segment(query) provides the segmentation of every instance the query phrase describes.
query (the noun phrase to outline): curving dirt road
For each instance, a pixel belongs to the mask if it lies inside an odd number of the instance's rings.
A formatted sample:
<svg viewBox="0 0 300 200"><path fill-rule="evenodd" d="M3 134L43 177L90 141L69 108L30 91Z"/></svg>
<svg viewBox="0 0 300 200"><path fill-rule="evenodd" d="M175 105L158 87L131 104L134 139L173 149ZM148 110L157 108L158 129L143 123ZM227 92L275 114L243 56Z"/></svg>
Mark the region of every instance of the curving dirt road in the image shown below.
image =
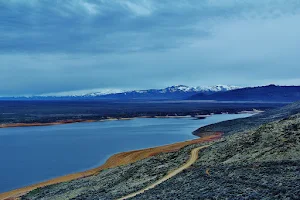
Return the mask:
<svg viewBox="0 0 300 200"><path fill-rule="evenodd" d="M197 147L191 151L191 155L190 158L185 164L171 172L159 180L145 188L136 192L123 197L116 200L123 200L136 196L136 195L144 193L146 191L155 187L163 182L176 175L183 171L185 169L189 168L191 165L195 163L195 162L198 158L198 154L201 149L209 147L211 145L207 145L205 146Z"/></svg>
<svg viewBox="0 0 300 200"><path fill-rule="evenodd" d="M205 142L214 141L219 139L222 137L222 133L216 132L216 133L196 139L157 147L145 149L119 153L112 156L107 160L105 164L101 165L102 166L87 171L71 174L56 178L40 183L28 186L14 190L3 193L0 193L0 200L8 199L11 198L11 199L19 197L26 194L31 191L37 188L41 188L47 186L60 183L74 180L79 179L99 173L101 170L111 168L136 162L136 161L151 157L156 155L160 153L172 152L177 151L182 148L188 145L204 143Z"/></svg>

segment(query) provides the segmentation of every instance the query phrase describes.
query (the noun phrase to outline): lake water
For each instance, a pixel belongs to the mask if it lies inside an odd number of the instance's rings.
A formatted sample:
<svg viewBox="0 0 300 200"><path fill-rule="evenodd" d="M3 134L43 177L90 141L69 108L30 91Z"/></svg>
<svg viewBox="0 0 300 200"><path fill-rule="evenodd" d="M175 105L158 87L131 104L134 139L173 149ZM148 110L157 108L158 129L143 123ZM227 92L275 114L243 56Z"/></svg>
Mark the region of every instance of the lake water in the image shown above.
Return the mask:
<svg viewBox="0 0 300 200"><path fill-rule="evenodd" d="M102 164L111 155L120 152L158 146L197 138L192 135L192 131L202 126L226 120L250 116L249 114L225 114L223 115L214 115L203 120L195 120L192 118L138 118L131 120L108 121L104 122L86 123L81 123L62 125L38 127L27 127L0 129L0 192L3 192L47 180L56 177L93 168Z"/></svg>

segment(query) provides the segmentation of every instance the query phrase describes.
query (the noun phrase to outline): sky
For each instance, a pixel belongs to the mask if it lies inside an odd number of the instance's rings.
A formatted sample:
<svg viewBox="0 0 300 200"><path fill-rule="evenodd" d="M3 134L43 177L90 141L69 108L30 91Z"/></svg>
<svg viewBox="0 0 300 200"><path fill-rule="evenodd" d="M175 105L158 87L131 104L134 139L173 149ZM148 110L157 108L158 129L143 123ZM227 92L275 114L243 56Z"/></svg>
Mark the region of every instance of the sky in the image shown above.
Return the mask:
<svg viewBox="0 0 300 200"><path fill-rule="evenodd" d="M121 90L159 88L181 84L193 86L204 86L221 84L243 86L250 86L271 84L290 85L300 85L300 0L148 0L0 0L0 96L32 95L47 94L58 94L107 90Z"/></svg>

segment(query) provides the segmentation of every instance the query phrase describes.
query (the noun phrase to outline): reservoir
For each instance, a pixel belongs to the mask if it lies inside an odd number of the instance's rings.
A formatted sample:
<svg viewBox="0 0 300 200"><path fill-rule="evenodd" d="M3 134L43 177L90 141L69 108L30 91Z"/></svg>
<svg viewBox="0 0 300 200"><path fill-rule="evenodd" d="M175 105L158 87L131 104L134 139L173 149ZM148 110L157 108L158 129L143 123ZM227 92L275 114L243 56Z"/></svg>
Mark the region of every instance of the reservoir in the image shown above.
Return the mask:
<svg viewBox="0 0 300 200"><path fill-rule="evenodd" d="M28 127L8 128L0 129L0 193L40 182L60 176L93 168L103 164L105 160L115 153L134 150L169 144L197 138L191 132L202 126L222 121L251 116L248 114L223 114L221 115L213 115L205 119L199 120L190 117L178 118L137 118L130 120L122 120L87 123L78 123L62 125L33 127Z"/></svg>

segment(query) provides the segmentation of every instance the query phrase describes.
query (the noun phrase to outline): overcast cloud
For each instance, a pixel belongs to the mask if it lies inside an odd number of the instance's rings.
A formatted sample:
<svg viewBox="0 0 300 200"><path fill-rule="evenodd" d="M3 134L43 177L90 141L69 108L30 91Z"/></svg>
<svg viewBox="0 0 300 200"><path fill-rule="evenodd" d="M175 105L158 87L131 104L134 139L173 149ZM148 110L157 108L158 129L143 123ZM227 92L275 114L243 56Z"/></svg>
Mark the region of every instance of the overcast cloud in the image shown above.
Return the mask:
<svg viewBox="0 0 300 200"><path fill-rule="evenodd" d="M143 0L0 0L0 96L19 95L30 95L76 91L93 91L104 89L132 89L159 88L171 85L182 84L194 86L224 84L245 86L269 84L300 85L300 11L300 0Z"/></svg>

